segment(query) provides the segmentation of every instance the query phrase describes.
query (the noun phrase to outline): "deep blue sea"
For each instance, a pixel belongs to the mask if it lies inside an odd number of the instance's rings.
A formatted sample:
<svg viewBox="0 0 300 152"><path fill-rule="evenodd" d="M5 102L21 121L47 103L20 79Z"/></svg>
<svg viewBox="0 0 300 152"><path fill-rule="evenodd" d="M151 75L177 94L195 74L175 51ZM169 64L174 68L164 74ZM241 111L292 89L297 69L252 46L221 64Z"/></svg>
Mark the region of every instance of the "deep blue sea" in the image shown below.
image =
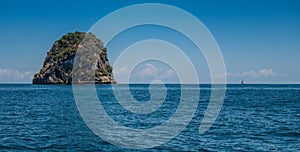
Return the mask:
<svg viewBox="0 0 300 152"><path fill-rule="evenodd" d="M300 151L300 85L248 85L227 85L226 95L223 106L219 115L212 127L203 135L198 134L198 129L209 101L211 90L211 85L201 85L200 97L198 107L191 121L182 132L170 141L162 145L148 149L144 149L141 151ZM84 122L77 108L73 95L72 86L66 85L42 85L20 84L0 84L0 151L34 151L39 150L58 151L91 150L112 151L131 150L116 146L109 143L94 134ZM152 114L144 115L141 114L137 115L122 109L114 97L111 90L111 85L96 85L97 93L102 102L103 106L116 122L125 126L134 128L145 129L157 126L168 120L177 109L179 102L181 89L193 89L198 86L188 85L166 85L167 91L166 100L159 109ZM133 97L140 102L147 102L150 98L149 85L130 85L130 90ZM116 85L115 88L121 90L125 88L121 85Z"/></svg>

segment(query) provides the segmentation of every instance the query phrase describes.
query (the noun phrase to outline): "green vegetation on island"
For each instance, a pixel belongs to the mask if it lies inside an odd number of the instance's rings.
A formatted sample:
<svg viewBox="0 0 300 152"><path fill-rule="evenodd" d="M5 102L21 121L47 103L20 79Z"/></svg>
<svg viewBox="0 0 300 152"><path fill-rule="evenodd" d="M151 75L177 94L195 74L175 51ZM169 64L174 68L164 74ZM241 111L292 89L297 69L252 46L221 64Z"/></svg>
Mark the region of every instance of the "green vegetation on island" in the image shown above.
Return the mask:
<svg viewBox="0 0 300 152"><path fill-rule="evenodd" d="M49 52L48 52L41 69L38 73L34 75L33 84L60 84L83 83L94 83L99 84L116 83L113 77L112 68L109 63L107 56L107 49L103 48L103 44L96 36L91 33L77 32L73 33L69 33L63 36L55 42ZM80 58L80 62L77 63L79 67L84 67L80 69L79 77L83 80L72 80L73 69L75 58ZM92 68L95 70L95 74L94 80L87 76L87 72L83 71ZM84 41L84 43L81 42Z"/></svg>

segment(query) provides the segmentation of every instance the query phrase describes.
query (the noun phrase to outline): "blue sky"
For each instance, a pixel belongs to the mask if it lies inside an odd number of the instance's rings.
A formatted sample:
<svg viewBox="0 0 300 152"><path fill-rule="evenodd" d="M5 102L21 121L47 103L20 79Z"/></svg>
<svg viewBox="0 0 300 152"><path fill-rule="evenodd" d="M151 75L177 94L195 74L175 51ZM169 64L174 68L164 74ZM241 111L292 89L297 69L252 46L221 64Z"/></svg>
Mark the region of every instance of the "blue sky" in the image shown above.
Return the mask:
<svg viewBox="0 0 300 152"><path fill-rule="evenodd" d="M180 0L168 1L134 1L127 2L120 0L104 1L98 0L86 2L84 1L60 1L56 0L43 2L39 1L24 1L4 0L0 2L0 39L1 44L0 55L0 82L30 82L33 74L41 68L46 53L51 47L53 42L68 32L81 31L88 31L93 24L109 13L123 7L139 3L163 3L173 5L189 12L201 20L213 35L220 47L222 51L226 66L227 74L229 83L237 83L243 78L245 82L252 83L300 83L300 72L299 68L300 62L300 2L296 1L282 0L262 1L256 0L246 1L195 1L184 1Z"/></svg>

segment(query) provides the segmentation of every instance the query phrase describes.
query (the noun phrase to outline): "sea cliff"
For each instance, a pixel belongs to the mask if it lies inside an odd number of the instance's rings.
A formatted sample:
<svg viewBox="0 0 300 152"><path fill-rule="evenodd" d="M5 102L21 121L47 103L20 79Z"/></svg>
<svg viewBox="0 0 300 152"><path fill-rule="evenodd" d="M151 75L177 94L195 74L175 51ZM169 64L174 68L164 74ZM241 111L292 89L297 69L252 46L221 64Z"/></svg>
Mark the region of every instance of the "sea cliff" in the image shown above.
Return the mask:
<svg viewBox="0 0 300 152"><path fill-rule="evenodd" d="M112 68L109 63L107 55L107 49L103 48L103 44L96 36L91 33L77 32L73 33L69 33L63 36L53 44L52 48L48 51L42 67L39 72L34 75L33 80L33 84L55 84L88 83L105 84L116 83L113 77ZM93 79L89 78L84 78L86 74L85 71L81 71L80 74L83 79L80 82L79 80L73 81L72 76L75 57L84 61L81 61L79 67L85 67L89 63L93 60L93 69L95 72L95 76ZM77 48L84 48L84 51L80 51L80 55L78 54L76 55L79 49ZM84 45L81 43L84 38L85 43ZM92 55L92 60L90 56L88 59L88 54ZM86 70L88 68L81 68ZM87 51L93 51L88 53Z"/></svg>

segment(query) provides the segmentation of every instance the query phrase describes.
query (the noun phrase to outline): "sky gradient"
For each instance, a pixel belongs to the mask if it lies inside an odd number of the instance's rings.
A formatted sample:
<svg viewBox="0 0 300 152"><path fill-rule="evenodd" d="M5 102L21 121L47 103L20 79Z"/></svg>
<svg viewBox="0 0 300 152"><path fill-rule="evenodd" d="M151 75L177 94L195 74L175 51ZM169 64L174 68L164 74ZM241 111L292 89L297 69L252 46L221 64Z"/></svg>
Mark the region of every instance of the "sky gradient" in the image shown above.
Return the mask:
<svg viewBox="0 0 300 152"><path fill-rule="evenodd" d="M184 1L179 0L169 1L135 1L125 2L120 0L104 1L92 1L88 2L78 1L68 1L64 2L56 0L43 2L39 1L24 1L4 0L0 2L0 40L1 44L0 55L0 82L30 82L33 76L41 67L47 51L49 51L55 41L68 32L81 31L88 31L92 25L107 14L120 8L134 4L143 3L162 3L176 6L189 12L202 21L212 34L218 43L223 55L225 61L227 73L227 79L229 83L239 83L242 79L247 83L300 83L300 72L299 68L300 62L300 1L283 0L263 1L256 0L246 1L231 0L227 1Z"/></svg>

